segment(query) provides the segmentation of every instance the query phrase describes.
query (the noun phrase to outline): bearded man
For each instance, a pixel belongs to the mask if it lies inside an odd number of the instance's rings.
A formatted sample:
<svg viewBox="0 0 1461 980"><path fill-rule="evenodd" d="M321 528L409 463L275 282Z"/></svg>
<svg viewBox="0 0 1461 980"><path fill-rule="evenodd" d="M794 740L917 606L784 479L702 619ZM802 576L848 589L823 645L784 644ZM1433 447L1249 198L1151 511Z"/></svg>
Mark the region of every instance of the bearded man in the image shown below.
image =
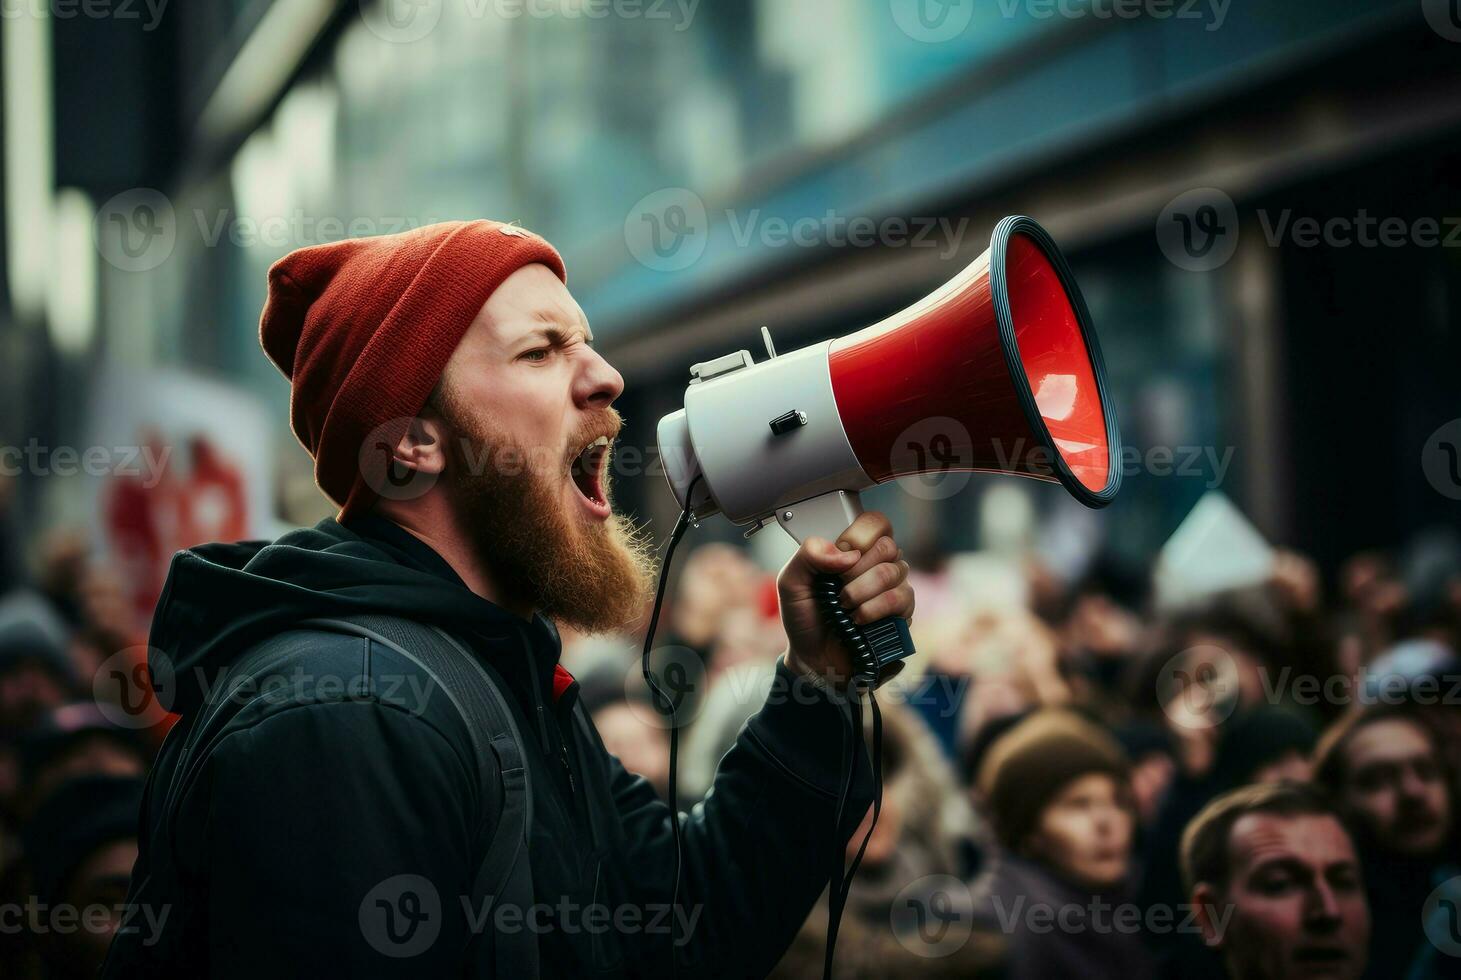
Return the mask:
<svg viewBox="0 0 1461 980"><path fill-rule="evenodd" d="M299 249L272 266L260 334L265 352L291 382L291 428L314 459L317 484L341 507L337 517L269 542L208 545L177 554L151 632L152 677L178 721L151 773L128 912L108 959L107 976L315 977L501 976L496 950L530 930L540 976L761 976L771 969L798 930L872 797L871 774L860 742L852 745L852 787L838 826L846 714L835 681L850 674L847 654L819 617L811 593L815 574L841 575L844 603L859 623L912 614L913 597L886 517L868 512L835 542L808 539L777 579L787 642L771 697L742 730L702 806L674 814L645 779L628 773L573 711L578 686L561 664L557 623L592 632L624 628L643 615L652 571L643 541L610 505L608 459L621 422L613 407L624 381L594 348L587 319L568 291L561 256L544 240L515 226L480 220ZM453 709L453 680L425 685L390 644L309 624L364 616L433 626L499 680L521 739L528 784L526 843L533 907L492 908L503 895L474 896L473 876L499 836L498 772L481 781L466 713Z"/></svg>

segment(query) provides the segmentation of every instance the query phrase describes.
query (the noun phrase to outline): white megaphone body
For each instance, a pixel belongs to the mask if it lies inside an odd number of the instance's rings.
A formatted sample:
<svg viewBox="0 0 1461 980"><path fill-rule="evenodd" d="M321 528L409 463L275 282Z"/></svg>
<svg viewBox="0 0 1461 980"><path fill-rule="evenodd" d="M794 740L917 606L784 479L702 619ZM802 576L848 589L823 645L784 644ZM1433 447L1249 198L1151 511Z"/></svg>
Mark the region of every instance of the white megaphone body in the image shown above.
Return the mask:
<svg viewBox="0 0 1461 980"><path fill-rule="evenodd" d="M693 366L682 409L661 419L657 439L670 486L679 504L699 519L720 513L737 525L780 524L798 543L813 535L835 541L862 511L859 491L901 476L959 471L998 472L1058 482L1087 506L1100 507L1112 500L1120 484L1120 438L1106 388L1103 363L1088 311L1065 260L1046 231L1028 217L1007 217L997 224L988 250L932 294L896 314L857 332L778 356L763 328L768 358L756 364L746 349Z"/></svg>

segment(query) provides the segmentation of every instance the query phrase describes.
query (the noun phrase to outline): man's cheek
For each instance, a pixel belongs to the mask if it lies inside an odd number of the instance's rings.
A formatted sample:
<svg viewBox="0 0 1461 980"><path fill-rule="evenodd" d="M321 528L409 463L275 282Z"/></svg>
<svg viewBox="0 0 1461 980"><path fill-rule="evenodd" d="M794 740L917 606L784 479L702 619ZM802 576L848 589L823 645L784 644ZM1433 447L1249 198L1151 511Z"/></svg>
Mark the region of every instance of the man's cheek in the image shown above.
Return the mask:
<svg viewBox="0 0 1461 980"><path fill-rule="evenodd" d="M1344 931L1354 948L1362 950L1367 947L1372 923L1367 900L1362 892L1355 892L1347 900L1341 917L1344 923Z"/></svg>
<svg viewBox="0 0 1461 980"><path fill-rule="evenodd" d="M1247 956L1256 961L1273 965L1283 962L1286 952L1299 930L1302 912L1298 902L1285 900L1272 901L1251 897L1241 900L1230 927L1227 944L1247 951Z"/></svg>

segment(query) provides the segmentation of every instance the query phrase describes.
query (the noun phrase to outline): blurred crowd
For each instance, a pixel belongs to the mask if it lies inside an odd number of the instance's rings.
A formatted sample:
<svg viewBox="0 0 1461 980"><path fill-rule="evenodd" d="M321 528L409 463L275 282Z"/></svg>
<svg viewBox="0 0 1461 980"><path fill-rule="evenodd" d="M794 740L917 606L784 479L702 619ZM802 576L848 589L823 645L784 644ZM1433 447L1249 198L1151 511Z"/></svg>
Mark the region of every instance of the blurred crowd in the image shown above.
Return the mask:
<svg viewBox="0 0 1461 980"><path fill-rule="evenodd" d="M137 855L138 816L146 769L164 734L168 717L153 697L139 703L131 692L152 690L144 681L146 633L115 566L95 559L89 539L70 529L42 535L31 563L22 555L9 492L0 478L0 975L24 979L94 977L121 918L131 869Z"/></svg>
<svg viewBox="0 0 1461 980"><path fill-rule="evenodd" d="M1432 534L1417 547L1355 555L1327 578L1300 554L1278 553L1267 580L1165 607L1153 600L1152 571L1097 558L1077 581L1021 552L909 553L919 603L913 626L920 655L878 694L884 725L882 808L874 828L869 814L849 847L849 859L872 828L837 936L838 977L1309 977L1425 978L1461 976L1461 850L1458 846L1457 776L1461 763L1461 541ZM147 640L113 566L78 533L53 532L23 561L11 523L0 523L0 973L28 979L92 976L122 918L144 775L169 721L158 705L127 703ZM774 576L741 548L712 542L683 552L660 626L655 665L681 699L678 803L690 807L710 789L717 763L766 696L783 643ZM667 792L670 732L639 676L641 631L631 636L565 636L564 655L610 751ZM826 895L774 973L782 977L819 976L828 920Z"/></svg>
<svg viewBox="0 0 1461 980"><path fill-rule="evenodd" d="M1303 555L1276 551L1265 579L1161 604L1153 592L1153 571L1098 558L1076 582L1020 551L916 555L914 634L921 655L877 693L884 722L884 799L837 934L839 978L929 977L1098 978L1312 977L1421 978L1461 976L1461 852L1456 811L1461 744L1461 541L1435 532L1402 549L1353 555L1328 581ZM774 659L782 651L773 574L736 546L704 544L684 558L654 654L660 676L681 678L679 802L687 806L708 791L718 761L770 688ZM668 770L668 728L640 683L638 637L570 639L564 661L578 675L609 750L664 789ZM789 978L819 976L827 927L826 895L774 974ZM871 824L871 813L847 849L850 861Z"/></svg>

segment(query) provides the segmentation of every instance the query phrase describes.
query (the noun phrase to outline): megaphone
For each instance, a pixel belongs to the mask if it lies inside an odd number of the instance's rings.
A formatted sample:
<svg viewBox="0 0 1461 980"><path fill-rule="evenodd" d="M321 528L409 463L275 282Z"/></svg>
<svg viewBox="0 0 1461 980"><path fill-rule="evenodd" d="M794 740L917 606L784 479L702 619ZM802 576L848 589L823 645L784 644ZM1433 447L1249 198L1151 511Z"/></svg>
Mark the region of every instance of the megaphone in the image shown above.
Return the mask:
<svg viewBox="0 0 1461 980"><path fill-rule="evenodd" d="M668 482L680 506L697 519L719 514L754 531L775 521L798 542L816 534L834 542L863 510L858 491L899 477L959 471L1003 473L1061 483L1079 501L1094 508L1110 503L1120 487L1120 438L1095 331L1069 266L1049 234L1028 216L1010 216L998 222L987 251L929 296L877 323L842 337L779 356L763 326L768 358L756 364L747 349L692 366L682 409L662 418L656 435ZM884 680L913 649L902 620L867 626L867 672Z"/></svg>

